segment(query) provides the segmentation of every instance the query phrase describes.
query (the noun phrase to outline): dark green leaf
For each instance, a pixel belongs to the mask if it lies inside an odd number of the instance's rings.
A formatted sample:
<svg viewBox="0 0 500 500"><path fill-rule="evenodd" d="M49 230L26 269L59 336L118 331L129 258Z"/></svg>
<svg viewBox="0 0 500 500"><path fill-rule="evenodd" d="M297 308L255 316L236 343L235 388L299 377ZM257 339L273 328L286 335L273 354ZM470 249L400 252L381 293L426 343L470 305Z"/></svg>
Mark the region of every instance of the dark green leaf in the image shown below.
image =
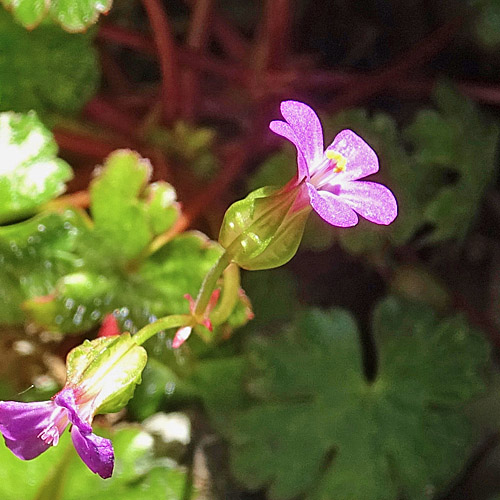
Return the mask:
<svg viewBox="0 0 500 500"><path fill-rule="evenodd" d="M14 21L11 15L0 8L0 92L0 111L10 111L27 112L34 108L41 116L49 111L67 113L75 113L88 101L95 91L99 77L98 67L95 50L92 45L92 36L87 34L83 35L71 35L50 24L42 26L32 32L28 32Z"/></svg>
<svg viewBox="0 0 500 500"><path fill-rule="evenodd" d="M432 224L434 230L427 238L428 243L451 239L463 239L476 215L484 192L492 179L495 166L495 156L499 133L498 127L484 118L474 104L461 96L446 84L440 84L436 88L434 97L438 111L421 111L406 132L406 136L414 146L415 169L427 173L427 204L423 213L425 222ZM450 172L457 178L448 180Z"/></svg>
<svg viewBox="0 0 500 500"><path fill-rule="evenodd" d="M488 359L487 343L459 316L440 320L425 306L409 304L391 298L379 304L374 316L373 331L379 342L379 370L375 381L370 383L364 378L357 328L351 316L344 311L336 309L328 312L308 311L291 331L268 339L257 340L251 345L249 359L252 370L247 385L254 401L249 409L225 413L236 417L224 424L229 427L233 468L237 478L250 488L270 487L269 494L272 499L284 499L304 495L308 498L340 498L344 500L395 500L402 495L409 499L425 499L428 487L443 488L463 466L470 450L471 428L462 408L484 387L483 375ZM206 395L205 402L215 409L218 402Z"/></svg>

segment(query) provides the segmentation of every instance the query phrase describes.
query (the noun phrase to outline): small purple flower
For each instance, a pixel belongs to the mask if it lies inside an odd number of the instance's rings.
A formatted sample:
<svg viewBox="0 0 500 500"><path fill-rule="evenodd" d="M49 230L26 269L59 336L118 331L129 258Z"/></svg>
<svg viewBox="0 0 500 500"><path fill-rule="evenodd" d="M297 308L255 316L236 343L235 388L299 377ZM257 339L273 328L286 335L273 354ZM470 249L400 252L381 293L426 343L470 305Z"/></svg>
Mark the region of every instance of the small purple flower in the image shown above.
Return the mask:
<svg viewBox="0 0 500 500"><path fill-rule="evenodd" d="M298 182L305 180L304 187L308 195L309 203L322 218L332 225L343 227L351 227L358 223L358 214L374 223L388 225L397 217L397 202L392 192L386 187L377 183L358 180L379 171L378 157L366 142L350 130L342 130L324 151L323 133L321 124L315 112L306 104L295 101L283 101L281 105L281 113L286 121L272 121L269 126L272 131L290 140L297 147L298 163Z"/></svg>
<svg viewBox="0 0 500 500"><path fill-rule="evenodd" d="M93 399L89 399L77 388L66 386L49 401L27 403L11 401L0 401L0 431L3 435L7 446L19 459L28 460L35 458L52 446L57 445L61 434L68 425L72 423L71 434L72 440L76 450L83 461L91 471L98 474L103 478L108 478L112 475L114 463L114 453L111 441L92 433L91 424L94 410Z"/></svg>

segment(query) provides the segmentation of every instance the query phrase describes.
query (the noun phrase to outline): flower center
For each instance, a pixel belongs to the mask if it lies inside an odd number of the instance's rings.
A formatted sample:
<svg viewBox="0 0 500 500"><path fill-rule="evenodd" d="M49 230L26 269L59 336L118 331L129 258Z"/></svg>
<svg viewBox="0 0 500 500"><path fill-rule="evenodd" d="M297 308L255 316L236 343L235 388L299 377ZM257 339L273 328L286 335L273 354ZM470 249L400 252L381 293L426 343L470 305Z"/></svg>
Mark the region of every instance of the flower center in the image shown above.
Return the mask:
<svg viewBox="0 0 500 500"><path fill-rule="evenodd" d="M347 159L341 154L332 150L328 150L324 152L326 157L317 167L311 177L310 181L317 189L321 189L324 185L335 183L335 177L340 173L346 170Z"/></svg>
<svg viewBox="0 0 500 500"><path fill-rule="evenodd" d="M326 157L331 160L335 163L335 165L333 169L333 173L339 173L345 171L346 167L347 160L346 159L343 155L335 151L331 150L327 150L325 153Z"/></svg>
<svg viewBox="0 0 500 500"><path fill-rule="evenodd" d="M37 437L44 441L47 445L51 445L56 446L58 443L60 434L63 431L67 424L67 418L65 409L61 408L56 408L52 413L49 424L39 433Z"/></svg>

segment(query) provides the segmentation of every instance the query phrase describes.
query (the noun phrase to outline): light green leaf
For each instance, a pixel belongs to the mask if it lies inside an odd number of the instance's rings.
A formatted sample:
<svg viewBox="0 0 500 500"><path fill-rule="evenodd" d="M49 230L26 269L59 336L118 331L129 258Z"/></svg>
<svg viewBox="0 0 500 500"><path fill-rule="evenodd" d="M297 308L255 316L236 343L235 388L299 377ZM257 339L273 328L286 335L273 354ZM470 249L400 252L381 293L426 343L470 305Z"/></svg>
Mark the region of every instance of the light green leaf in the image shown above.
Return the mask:
<svg viewBox="0 0 500 500"><path fill-rule="evenodd" d="M0 227L0 324L18 324L23 322L24 316L21 306L22 301L37 298L40 302L47 301L47 296L53 293L57 282L61 277L78 269L83 263L75 251L76 242L81 234L87 232L82 214L72 210L67 210L62 213L44 213L21 223ZM54 318L57 323L60 319Z"/></svg>
<svg viewBox="0 0 500 500"><path fill-rule="evenodd" d="M137 256L143 251L152 238L152 234L148 224L148 217L144 205L139 198L145 187L151 173L151 166L148 160L142 159L137 153L127 150L113 152L108 158L97 178L92 183L90 188L91 206L91 212L95 225L95 235L99 240L108 258L120 262L125 262Z"/></svg>
<svg viewBox="0 0 500 500"><path fill-rule="evenodd" d="M180 212L180 207L176 200L176 193L173 187L165 182L161 181L150 184L145 191L144 195L147 202L147 211L149 218L149 222L151 230L154 235L158 235L166 231L171 228L179 216Z"/></svg>
<svg viewBox="0 0 500 500"><path fill-rule="evenodd" d="M79 32L84 30L96 22L100 14L104 14L108 12L112 4L112 0L1 0L6 9L11 10L13 15L18 22L28 29L32 29L39 25L42 20L48 15L54 20L58 22L66 31L73 32Z"/></svg>
<svg viewBox="0 0 500 500"><path fill-rule="evenodd" d="M286 499L303 495L308 499L340 498L344 500L395 500L401 497L424 500L428 487L443 488L463 466L471 449L471 430L463 406L484 388L484 371L488 362L488 342L469 327L461 316L438 320L429 308L389 298L378 306L374 314L373 332L379 342L379 369L375 380L371 383L364 378L358 330L350 314L337 308L329 312L311 311L305 313L293 329L278 336L256 340L250 345L249 364L245 385L253 397L251 407L241 409L241 400L236 398L225 422L231 445L233 470L239 481L253 489L268 487L270 499ZM207 395L204 403L215 409L219 401Z"/></svg>
<svg viewBox="0 0 500 500"><path fill-rule="evenodd" d="M48 112L75 113L92 97L98 85L99 71L95 49L92 44L93 34L71 35L50 24L44 25L32 32L28 32L14 21L10 14L0 7L0 83L0 111L8 111L27 112L33 109L42 115Z"/></svg>
<svg viewBox="0 0 500 500"><path fill-rule="evenodd" d="M68 164L62 160L57 158L57 146L51 134L38 119L35 113L24 115L12 113L0 113L0 155L2 159L0 166L0 224L32 214L42 204L61 194L65 189L65 181L72 178L72 171Z"/></svg>

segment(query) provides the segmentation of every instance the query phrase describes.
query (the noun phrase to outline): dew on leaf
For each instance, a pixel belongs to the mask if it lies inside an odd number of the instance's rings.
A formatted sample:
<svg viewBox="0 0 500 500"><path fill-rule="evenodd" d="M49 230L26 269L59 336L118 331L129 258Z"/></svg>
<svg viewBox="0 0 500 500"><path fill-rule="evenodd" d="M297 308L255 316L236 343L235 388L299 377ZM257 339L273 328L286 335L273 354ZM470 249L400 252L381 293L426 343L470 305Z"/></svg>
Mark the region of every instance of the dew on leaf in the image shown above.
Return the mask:
<svg viewBox="0 0 500 500"><path fill-rule="evenodd" d="M176 385L175 382L171 381L170 381L166 383L164 392L168 395L172 395L174 393Z"/></svg>
<svg viewBox="0 0 500 500"><path fill-rule="evenodd" d="M73 299L69 298L67 298L64 304L67 309L70 310L74 307L75 303Z"/></svg>
<svg viewBox="0 0 500 500"><path fill-rule="evenodd" d="M40 223L37 227L37 230L40 232L44 232L46 229L45 225L41 224Z"/></svg>
<svg viewBox="0 0 500 500"><path fill-rule="evenodd" d="M96 320L100 318L101 314L102 313L98 310L93 310L90 315L91 319L95 321Z"/></svg>

